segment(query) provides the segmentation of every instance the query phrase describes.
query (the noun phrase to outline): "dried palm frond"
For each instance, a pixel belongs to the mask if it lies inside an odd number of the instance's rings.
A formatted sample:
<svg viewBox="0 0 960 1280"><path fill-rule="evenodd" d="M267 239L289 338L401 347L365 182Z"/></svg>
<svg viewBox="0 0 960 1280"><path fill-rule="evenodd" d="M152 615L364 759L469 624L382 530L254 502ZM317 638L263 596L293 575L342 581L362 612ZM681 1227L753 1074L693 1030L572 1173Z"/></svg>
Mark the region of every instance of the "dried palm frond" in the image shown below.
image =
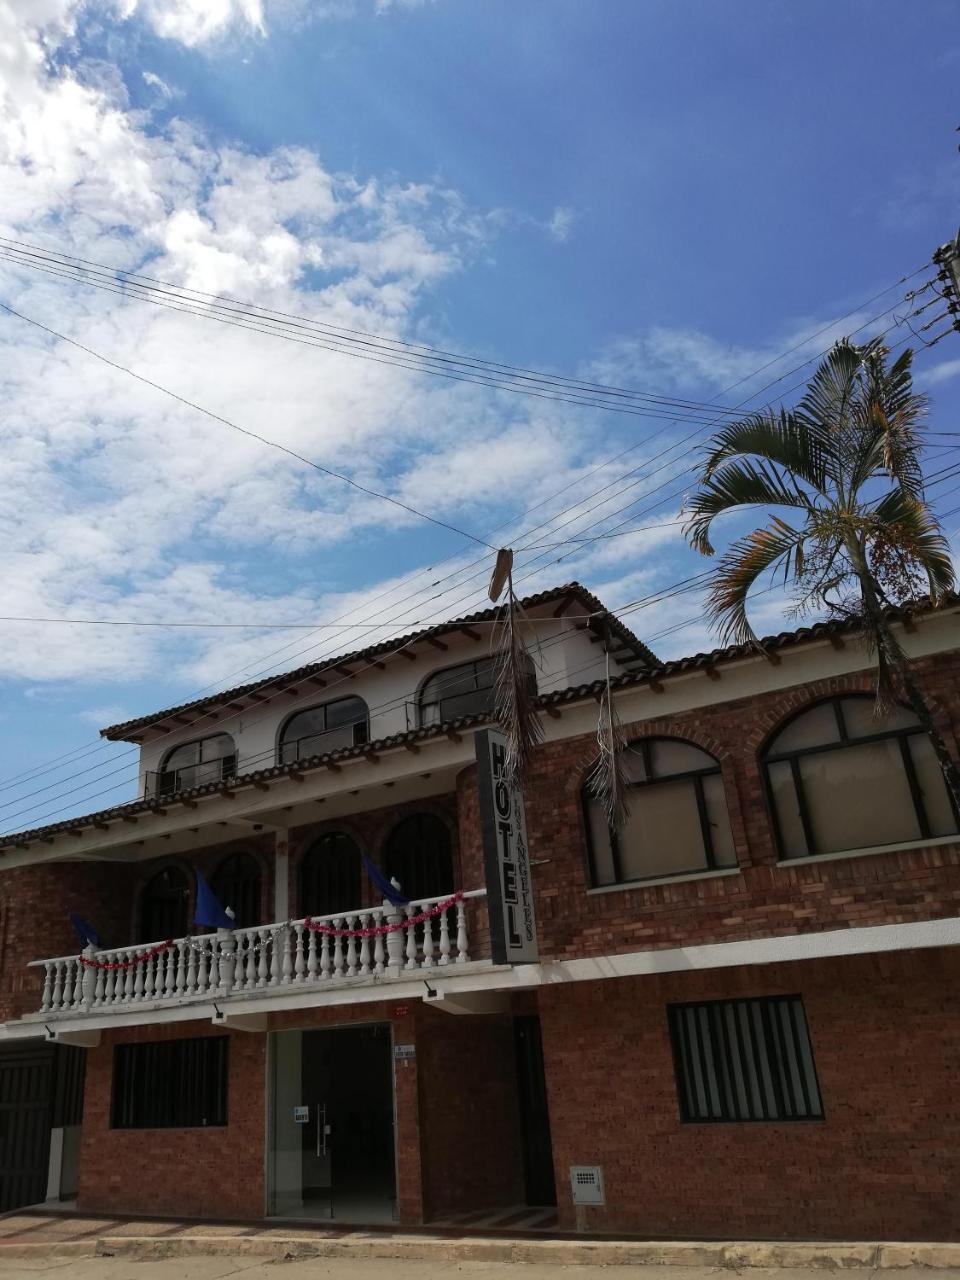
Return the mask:
<svg viewBox="0 0 960 1280"><path fill-rule="evenodd" d="M623 827L629 814L627 799L627 778L623 763L626 740L622 725L613 702L611 685L609 647L605 644L606 668L606 685L601 699L597 733L598 754L586 779L587 790L602 806L610 828L615 831Z"/></svg>
<svg viewBox="0 0 960 1280"><path fill-rule="evenodd" d="M515 595L512 580L512 551L503 548L499 553L490 586L490 597L496 601L506 588L507 593L503 614L498 629L496 650L494 656L494 699L497 720L507 740L505 773L509 782L521 785L534 748L544 740L544 729L535 705L536 685L532 675L530 659L521 637L521 624L525 617Z"/></svg>

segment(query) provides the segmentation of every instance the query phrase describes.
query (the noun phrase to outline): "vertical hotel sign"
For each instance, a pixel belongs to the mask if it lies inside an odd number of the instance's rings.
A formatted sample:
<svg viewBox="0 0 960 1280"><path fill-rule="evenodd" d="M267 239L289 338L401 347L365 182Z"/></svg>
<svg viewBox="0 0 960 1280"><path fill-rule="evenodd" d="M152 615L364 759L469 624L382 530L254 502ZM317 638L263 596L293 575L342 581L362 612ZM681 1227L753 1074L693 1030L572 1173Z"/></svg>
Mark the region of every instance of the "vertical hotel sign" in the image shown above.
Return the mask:
<svg viewBox="0 0 960 1280"><path fill-rule="evenodd" d="M497 730L487 729L476 733L480 813L491 938L491 950L494 963L536 963L539 958L530 863L522 788L509 784L505 776L507 745L505 736Z"/></svg>

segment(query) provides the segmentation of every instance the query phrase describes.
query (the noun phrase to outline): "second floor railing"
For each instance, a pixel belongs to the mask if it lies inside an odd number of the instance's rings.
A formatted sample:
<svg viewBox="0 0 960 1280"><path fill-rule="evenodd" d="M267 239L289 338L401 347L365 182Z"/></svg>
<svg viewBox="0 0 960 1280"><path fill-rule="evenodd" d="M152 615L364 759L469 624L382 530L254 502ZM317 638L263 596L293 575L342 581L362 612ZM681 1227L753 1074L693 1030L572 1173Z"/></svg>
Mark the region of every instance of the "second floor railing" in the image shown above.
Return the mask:
<svg viewBox="0 0 960 1280"><path fill-rule="evenodd" d="M470 904L487 894L482 890L414 901L403 907L382 906L276 924L191 936L138 946L98 951L89 946L81 955L33 961L29 965L45 972L39 1013L81 1012L202 998L217 999L258 991L318 988L347 979L376 978L470 962L468 920Z"/></svg>
<svg viewBox="0 0 960 1280"><path fill-rule="evenodd" d="M145 776L145 797L150 798L161 799L169 797L181 791L206 784L220 782L235 776L237 771L237 755L230 755L169 770L148 771Z"/></svg>

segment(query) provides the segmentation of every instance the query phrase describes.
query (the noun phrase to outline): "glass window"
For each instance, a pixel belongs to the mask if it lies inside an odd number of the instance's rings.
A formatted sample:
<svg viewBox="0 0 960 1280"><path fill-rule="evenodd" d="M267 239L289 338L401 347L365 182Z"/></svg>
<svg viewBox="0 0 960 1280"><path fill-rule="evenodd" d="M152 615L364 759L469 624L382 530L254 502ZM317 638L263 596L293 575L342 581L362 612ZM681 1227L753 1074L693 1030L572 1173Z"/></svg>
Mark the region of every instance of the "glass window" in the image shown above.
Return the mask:
<svg viewBox="0 0 960 1280"><path fill-rule="evenodd" d="M876 715L874 699L864 696L834 697L799 714L773 738L766 752L765 767L781 855L788 858L914 841L957 832L957 821L946 785L932 748L912 711L899 706L882 719Z"/></svg>
<svg viewBox="0 0 960 1280"><path fill-rule="evenodd" d="M279 749L279 763L286 764L363 743L368 740L368 707L360 697L348 697L307 709L293 715L282 728Z"/></svg>
<svg viewBox="0 0 960 1280"><path fill-rule="evenodd" d="M593 885L598 886L733 867L737 862L719 763L704 750L679 739L653 738L633 743L623 753L624 771L629 780L628 817L622 828L614 833L608 827L601 806L590 794L584 795Z"/></svg>
<svg viewBox="0 0 960 1280"><path fill-rule="evenodd" d="M496 659L490 657L447 668L432 675L424 683L418 696L420 727L446 722L463 716L490 713L494 706L494 695ZM537 690L535 670L529 655L525 655L525 667L531 693L535 695Z"/></svg>
<svg viewBox="0 0 960 1280"><path fill-rule="evenodd" d="M167 797L181 790L221 781L235 774L237 761L235 742L229 734L221 733L176 747L166 756L158 777L157 793L161 797Z"/></svg>

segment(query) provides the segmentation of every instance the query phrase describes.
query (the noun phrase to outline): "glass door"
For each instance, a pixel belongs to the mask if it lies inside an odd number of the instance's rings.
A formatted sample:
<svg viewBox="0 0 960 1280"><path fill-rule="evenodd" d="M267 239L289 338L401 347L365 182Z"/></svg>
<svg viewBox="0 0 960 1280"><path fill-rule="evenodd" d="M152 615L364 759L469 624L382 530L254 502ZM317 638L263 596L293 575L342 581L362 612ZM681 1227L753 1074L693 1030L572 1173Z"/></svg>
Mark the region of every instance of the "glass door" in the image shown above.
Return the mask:
<svg viewBox="0 0 960 1280"><path fill-rule="evenodd" d="M277 1032L272 1037L268 1150L268 1212L274 1216L375 1223L395 1218L395 1171L392 1056L389 1025L378 1025L330 1030Z"/></svg>

